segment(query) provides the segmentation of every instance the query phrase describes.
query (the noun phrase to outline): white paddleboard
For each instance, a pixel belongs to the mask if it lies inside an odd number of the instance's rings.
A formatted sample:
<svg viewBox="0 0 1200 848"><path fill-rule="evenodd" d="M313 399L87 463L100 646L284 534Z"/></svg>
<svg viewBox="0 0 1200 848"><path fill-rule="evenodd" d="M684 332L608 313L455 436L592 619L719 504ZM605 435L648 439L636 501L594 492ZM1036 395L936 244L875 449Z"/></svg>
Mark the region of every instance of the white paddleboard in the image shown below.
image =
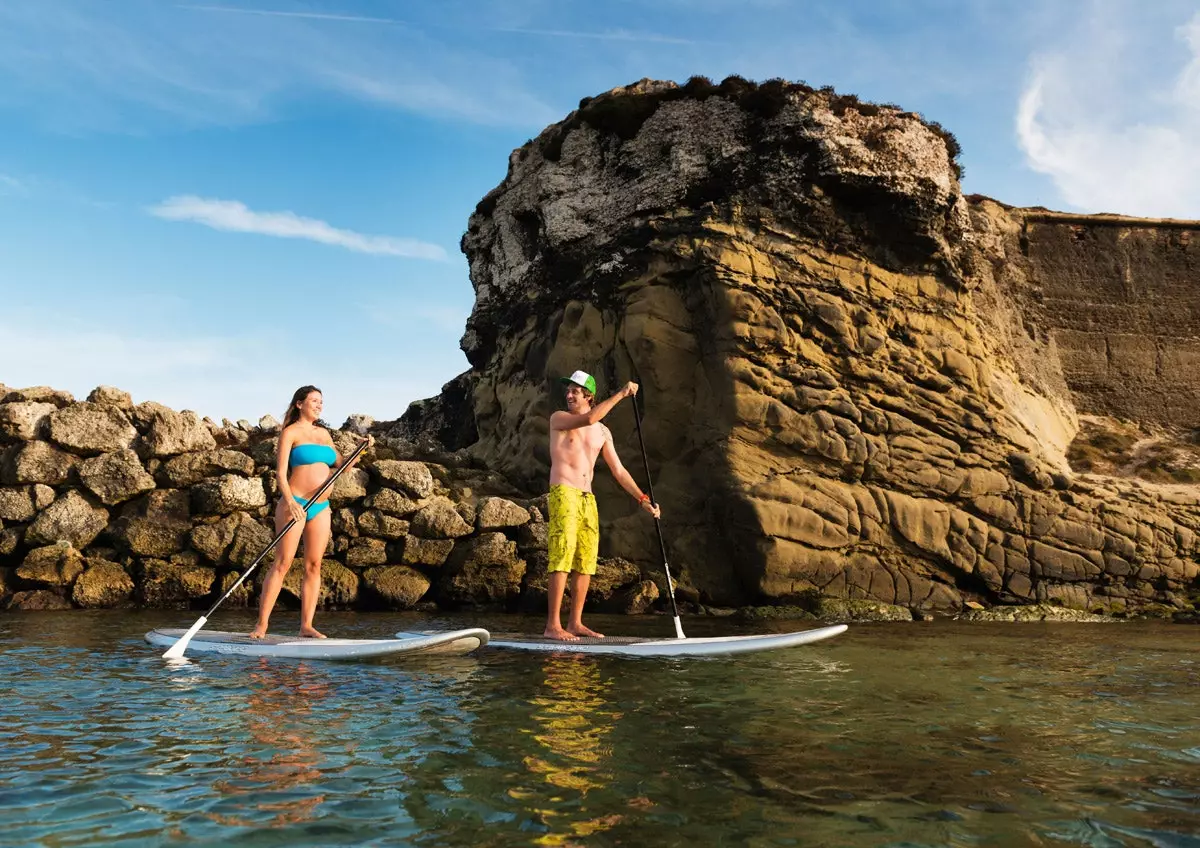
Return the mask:
<svg viewBox="0 0 1200 848"><path fill-rule="evenodd" d="M381 658L398 655L433 654L464 654L489 643L488 630L473 628L454 631L428 632L399 632L394 638L372 639L310 638L270 635L262 639L251 639L247 634L200 629L187 646L186 653L213 653L259 657L277 657L301 659L355 661ZM169 648L186 633L186 629L159 628L145 634L145 640L156 647Z"/></svg>
<svg viewBox="0 0 1200 848"><path fill-rule="evenodd" d="M489 641L489 647L532 651L600 654L651 657L719 656L773 650L808 644L830 638L847 630L845 623L831 626L796 632L760 635L661 639L629 637L582 638L577 641L566 642L548 639L542 636L516 636L507 634Z"/></svg>

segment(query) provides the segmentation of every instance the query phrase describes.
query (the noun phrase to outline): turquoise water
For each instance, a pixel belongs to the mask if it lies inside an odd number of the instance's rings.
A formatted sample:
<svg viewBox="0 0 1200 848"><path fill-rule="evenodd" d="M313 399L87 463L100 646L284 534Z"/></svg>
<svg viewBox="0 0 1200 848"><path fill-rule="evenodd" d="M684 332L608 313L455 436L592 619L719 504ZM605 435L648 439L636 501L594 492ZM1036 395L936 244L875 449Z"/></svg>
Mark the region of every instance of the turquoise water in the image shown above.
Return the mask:
<svg viewBox="0 0 1200 848"><path fill-rule="evenodd" d="M492 652L384 666L203 657L169 666L140 637L154 626L189 626L196 613L8 613L0 626L0 843L7 845L271 845L480 846L535 845L841 846L996 845L1200 846L1200 628L1175 625L970 625L951 623L857 625L828 643L737 659L647 660ZM495 631L539 628L536 618L320 614L318 624L331 635L368 637L405 629L486 626ZM669 618L597 618L608 633L671 635ZM749 631L725 621L684 621L690 636ZM209 627L248 628L248 614L221 611ZM799 629L777 622L754 629Z"/></svg>

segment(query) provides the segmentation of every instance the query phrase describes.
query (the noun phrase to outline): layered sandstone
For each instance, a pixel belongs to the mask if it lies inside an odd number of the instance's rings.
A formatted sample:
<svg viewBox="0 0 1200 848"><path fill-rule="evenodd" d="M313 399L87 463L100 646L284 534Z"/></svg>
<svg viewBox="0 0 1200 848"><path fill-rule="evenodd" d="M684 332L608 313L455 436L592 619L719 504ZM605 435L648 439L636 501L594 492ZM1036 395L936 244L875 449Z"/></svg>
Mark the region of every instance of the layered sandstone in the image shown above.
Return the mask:
<svg viewBox="0 0 1200 848"><path fill-rule="evenodd" d="M556 378L581 367L599 376L602 394L633 378L643 386L646 446L672 562L686 596L710 604L786 603L819 595L953 611L969 600L986 604L1048 602L1081 609L1180 608L1196 590L1200 490L1075 473L1066 458L1082 414L1118 415L1178 425L1195 411L1192 319L1197 288L1195 225L1075 220L961 196L952 137L912 113L802 86L731 79L721 84L642 82L590 100L511 155L507 178L478 205L463 240L477 299L461 344L473 367L437 398L415 406L396 429L461 449L532 493L546 486L548 415L557 401ZM652 527L601 473L599 485L607 552L652 567L659 555ZM643 478L631 408L627 402L607 419L627 465Z"/></svg>

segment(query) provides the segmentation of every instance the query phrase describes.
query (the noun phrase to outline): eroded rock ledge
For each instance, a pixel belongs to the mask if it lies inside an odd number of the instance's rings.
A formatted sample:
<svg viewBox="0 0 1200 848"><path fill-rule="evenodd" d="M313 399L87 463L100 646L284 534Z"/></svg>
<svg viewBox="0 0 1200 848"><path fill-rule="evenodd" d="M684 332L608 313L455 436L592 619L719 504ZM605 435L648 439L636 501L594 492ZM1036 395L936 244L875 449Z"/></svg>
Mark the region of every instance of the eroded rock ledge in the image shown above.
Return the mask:
<svg viewBox="0 0 1200 848"><path fill-rule="evenodd" d="M603 393L633 378L644 385L645 435L673 565L689 598L710 605L787 604L812 593L952 613L969 601L987 606L1047 603L1085 611L1186 610L1196 595L1200 489L1076 473L1066 459L1082 413L1177 422L1197 412L1193 316L1200 313L1196 224L1048 214L961 195L953 139L915 114L804 86L730 79L720 85L645 81L595 97L511 155L507 178L479 204L462 241L477 299L461 344L473 366L439 397L414 406L392 431L438 438L530 492L541 491L547 473L546 420L556 396L555 378L580 367L599 375ZM651 527L600 474L607 552L652 568L658 552ZM626 405L608 419L626 463L641 475L631 413Z"/></svg>

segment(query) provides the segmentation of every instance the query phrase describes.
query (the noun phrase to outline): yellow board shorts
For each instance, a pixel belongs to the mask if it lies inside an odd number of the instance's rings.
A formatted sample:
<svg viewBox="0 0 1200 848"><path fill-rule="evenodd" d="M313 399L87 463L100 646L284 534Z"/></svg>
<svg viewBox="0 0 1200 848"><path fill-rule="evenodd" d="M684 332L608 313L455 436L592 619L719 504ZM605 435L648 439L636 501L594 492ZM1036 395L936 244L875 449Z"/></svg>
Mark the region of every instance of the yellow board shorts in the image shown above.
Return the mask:
<svg viewBox="0 0 1200 848"><path fill-rule="evenodd" d="M549 558L547 572L565 572L576 571L586 575L594 575L596 571L599 545L599 524L596 500L593 494L560 484L550 486L548 501L549 509L548 547Z"/></svg>

